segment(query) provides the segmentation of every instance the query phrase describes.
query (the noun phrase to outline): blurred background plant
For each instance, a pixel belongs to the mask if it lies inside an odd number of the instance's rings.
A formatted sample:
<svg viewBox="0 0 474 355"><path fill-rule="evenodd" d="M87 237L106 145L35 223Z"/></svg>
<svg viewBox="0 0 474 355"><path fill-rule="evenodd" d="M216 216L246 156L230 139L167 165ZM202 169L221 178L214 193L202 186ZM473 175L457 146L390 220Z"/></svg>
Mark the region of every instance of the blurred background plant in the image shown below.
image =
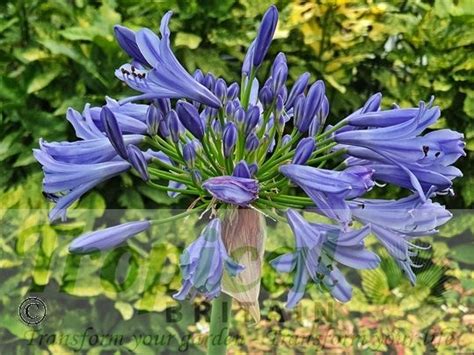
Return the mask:
<svg viewBox="0 0 474 355"><path fill-rule="evenodd" d="M106 208L142 209L168 206L171 202L164 194L150 190L129 176L118 178L104 190L90 194L78 204L73 221L63 226L46 226L43 209L47 206L40 189L40 168L34 161L31 152L41 136L49 141L71 138L71 129L64 117L68 106L81 110L86 102L102 105L105 91L115 98L128 92L113 75L114 69L127 60L114 39L112 28L117 22L133 28L145 26L157 29L160 17L168 8L176 11L171 24L173 44L178 57L191 72L198 66L230 81L238 79L245 48L255 34L257 20L272 1L226 0L166 0L157 2L124 0L87 1L83 0L17 0L0 3L0 93L1 107L0 172L1 231L0 238L0 344L13 351L24 346L25 329L15 316L17 301L27 293L55 284L63 293L80 297L92 311L92 316L72 305L70 319L78 319L76 327L102 320L106 331L122 320L120 328L151 333L163 328L177 337L188 329L196 331L193 320L186 319L172 327L165 325L163 311L172 302L168 295L178 287L177 259L184 242L177 245L170 243L179 235L192 235L181 226L172 225L118 252L107 254L107 264L87 258L91 265L81 268L81 274L99 277L107 287L94 288L87 282L70 284L81 258L67 257L65 235L92 229L95 218L102 218ZM269 58L281 51L288 55L291 81L304 71L325 80L331 105L330 120L336 121L360 106L370 94L380 91L384 94L384 104L414 105L434 95L444 114L440 125L458 130L466 135L468 155L458 165L466 176L455 183L456 198L449 200L448 208L470 209L474 202L473 160L469 154L474 148L474 3L470 0L438 0L380 1L342 0L305 2L284 0L276 2L281 12L281 19ZM428 240L434 248L420 259L427 266L418 271L420 285L413 289L398 275L398 269L387 260L380 270L363 273L354 301L345 306L334 304L310 287L314 299L306 301L305 307L332 304L334 308L330 315L297 317L278 311L288 281L266 268L263 282L266 290L263 299L265 319L258 327L243 328L244 316L236 317L234 335L242 336L242 344L230 347L235 351L271 351L269 332L276 331L282 338L289 334L330 334L339 341L301 346L301 350L352 348L378 351L397 350L408 346L401 340L391 342L369 341L377 331L398 329L405 338L420 333L431 335L427 339L414 337L418 351L452 350L454 345L439 338L451 333L472 349L473 305L474 274L472 268L474 215L461 212L442 232L442 237ZM152 263L144 288L136 292L123 289L123 283L109 276L107 266L119 262L124 253L132 258L136 273L144 263ZM71 350L66 347L32 344L52 352ZM99 311L105 304L112 307L111 315L103 321ZM275 238L285 239L285 230L269 230ZM348 335L363 340L346 344ZM92 215L79 211L87 208L96 210ZM69 303L64 297L56 307ZM283 345L282 349L292 349L292 345ZM390 198L399 192L391 189ZM166 352L175 348L159 348ZM56 324L49 324L52 333Z"/></svg>

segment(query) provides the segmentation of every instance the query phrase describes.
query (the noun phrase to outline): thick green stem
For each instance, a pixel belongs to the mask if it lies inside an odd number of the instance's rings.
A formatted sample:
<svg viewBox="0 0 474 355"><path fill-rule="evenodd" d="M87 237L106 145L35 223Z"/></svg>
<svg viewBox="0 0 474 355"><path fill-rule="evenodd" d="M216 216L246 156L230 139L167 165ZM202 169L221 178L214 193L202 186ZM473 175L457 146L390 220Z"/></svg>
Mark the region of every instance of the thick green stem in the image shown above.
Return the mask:
<svg viewBox="0 0 474 355"><path fill-rule="evenodd" d="M227 343L228 337L231 312L232 299L228 294L220 293L222 294L212 301L211 319L208 343L208 355L221 355L226 354Z"/></svg>

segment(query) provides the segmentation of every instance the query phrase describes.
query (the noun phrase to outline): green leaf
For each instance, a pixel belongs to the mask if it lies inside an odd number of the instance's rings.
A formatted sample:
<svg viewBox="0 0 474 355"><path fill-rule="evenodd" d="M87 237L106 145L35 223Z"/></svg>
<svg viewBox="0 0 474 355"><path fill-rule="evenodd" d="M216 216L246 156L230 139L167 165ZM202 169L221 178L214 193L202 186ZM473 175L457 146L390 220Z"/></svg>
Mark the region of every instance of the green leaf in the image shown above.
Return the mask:
<svg viewBox="0 0 474 355"><path fill-rule="evenodd" d="M474 243L469 243L467 244L459 245L451 249L451 257L455 260L464 263L472 265L474 265Z"/></svg>
<svg viewBox="0 0 474 355"><path fill-rule="evenodd" d="M27 93L30 94L41 90L46 87L62 72L62 68L58 66L54 66L46 69L46 71L34 77L30 82L27 87Z"/></svg>
<svg viewBox="0 0 474 355"><path fill-rule="evenodd" d="M176 36L175 40L175 44L177 47L182 46L183 46L187 47L191 49L195 49L198 48L199 44L201 43L202 39L200 36L194 34L182 32L179 32Z"/></svg>

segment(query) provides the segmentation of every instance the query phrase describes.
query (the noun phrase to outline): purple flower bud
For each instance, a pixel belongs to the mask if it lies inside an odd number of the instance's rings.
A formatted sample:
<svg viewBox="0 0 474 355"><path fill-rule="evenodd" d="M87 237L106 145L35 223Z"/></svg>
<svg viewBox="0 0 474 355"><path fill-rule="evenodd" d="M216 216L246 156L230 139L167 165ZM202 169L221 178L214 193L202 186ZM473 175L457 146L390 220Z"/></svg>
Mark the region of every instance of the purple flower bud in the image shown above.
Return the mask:
<svg viewBox="0 0 474 355"><path fill-rule="evenodd" d="M286 87L287 86L281 86L278 90L276 94L276 96L281 96L283 100L283 102L286 102L288 95L288 91Z"/></svg>
<svg viewBox="0 0 474 355"><path fill-rule="evenodd" d="M207 180L202 185L213 197L222 202L240 206L247 206L256 199L257 199L259 191L259 185L257 181L253 179L249 179L230 176L221 176L217 177L214 177Z"/></svg>
<svg viewBox="0 0 474 355"><path fill-rule="evenodd" d="M236 124L240 127L243 125L245 120L246 116L245 112L243 108L239 106L235 111L234 114L234 120Z"/></svg>
<svg viewBox="0 0 474 355"><path fill-rule="evenodd" d="M201 118L196 108L191 104L187 102L183 101L178 101L176 110L177 110L178 115L181 122L187 130L191 132L194 136L200 140L204 137L205 127L205 123Z"/></svg>
<svg viewBox="0 0 474 355"><path fill-rule="evenodd" d="M127 160L128 158L127 152L121 131L118 123L116 118L114 114L108 107L104 106L101 111L100 116L101 122L103 126L107 136L110 142L116 151L123 159Z"/></svg>
<svg viewBox="0 0 474 355"><path fill-rule="evenodd" d="M252 132L252 133L249 134L246 139L245 148L247 152L252 152L256 150L259 146L260 143L258 138L256 134Z"/></svg>
<svg viewBox="0 0 474 355"><path fill-rule="evenodd" d="M284 146L288 144L291 140L292 139L291 135L287 134L283 136L282 139L282 146Z"/></svg>
<svg viewBox="0 0 474 355"><path fill-rule="evenodd" d="M183 157L185 161L188 168L190 168L194 167L196 156L196 151L195 146L192 142L188 142L190 143L185 144L183 150Z"/></svg>
<svg viewBox="0 0 474 355"><path fill-rule="evenodd" d="M226 158L228 157L233 153L238 136L238 132L236 127L234 123L232 122L228 122L225 127L223 133L223 139L224 155Z"/></svg>
<svg viewBox="0 0 474 355"><path fill-rule="evenodd" d="M262 105L264 108L265 109L269 107L273 100L272 92L270 88L270 87L264 85L260 91L259 95L259 99L262 104Z"/></svg>
<svg viewBox="0 0 474 355"><path fill-rule="evenodd" d="M69 252L74 253L88 253L96 251L102 251L114 248L126 240L133 236L150 228L151 224L149 221L138 221L134 222L131 222L108 228L98 231L87 233L73 240L69 247Z"/></svg>
<svg viewBox="0 0 474 355"><path fill-rule="evenodd" d="M146 115L147 131L149 135L156 135L158 132L159 127L159 123L162 118L162 114L155 105L152 104L148 107Z"/></svg>
<svg viewBox="0 0 474 355"><path fill-rule="evenodd" d="M214 87L216 80L213 74L211 73L207 73L204 77L203 81L203 85L209 89L210 90L212 90Z"/></svg>
<svg viewBox="0 0 474 355"><path fill-rule="evenodd" d="M203 149L203 147L199 140L195 139L193 139L189 141L194 147L194 149L198 155Z"/></svg>
<svg viewBox="0 0 474 355"><path fill-rule="evenodd" d="M297 79L290 92L287 100L285 106L288 110L294 106L296 98L301 94L303 94L307 87L309 81L310 75L309 73L305 72Z"/></svg>
<svg viewBox="0 0 474 355"><path fill-rule="evenodd" d="M260 117L260 110L258 106L252 106L252 107L248 109L245 119L244 128L245 135L247 135L251 133L257 125L259 121Z"/></svg>
<svg viewBox="0 0 474 355"><path fill-rule="evenodd" d="M235 82L228 87L227 94L228 101L229 100L233 100L238 96L239 92L239 85Z"/></svg>
<svg viewBox="0 0 474 355"><path fill-rule="evenodd" d="M325 96L324 96L320 112L321 119L320 119L322 127L324 125L329 113L329 102L327 97Z"/></svg>
<svg viewBox="0 0 474 355"><path fill-rule="evenodd" d="M180 122L177 114L174 110L170 110L167 115L167 119L171 137L174 143L178 142L180 138Z"/></svg>
<svg viewBox="0 0 474 355"><path fill-rule="evenodd" d="M311 86L308 92L304 107L303 114L298 126L298 130L302 133L308 132L309 127L315 116L320 109L323 100L324 94L325 89L324 84L321 80L319 80Z"/></svg>
<svg viewBox="0 0 474 355"><path fill-rule="evenodd" d="M169 121L168 115L166 115L160 120L159 125L159 131L160 135L164 138L166 138L170 136Z"/></svg>
<svg viewBox="0 0 474 355"><path fill-rule="evenodd" d="M232 176L244 178L251 178L251 174L248 166L245 160L241 160L235 167Z"/></svg>
<svg viewBox="0 0 474 355"><path fill-rule="evenodd" d="M276 100L276 104L275 107L278 114L282 114L281 113L283 110L284 105L284 101L282 97L279 95L278 95Z"/></svg>
<svg viewBox="0 0 474 355"><path fill-rule="evenodd" d="M129 159L129 161L131 164L140 175L141 177L144 181L148 181L149 179L149 174L147 168L147 162L145 157L143 153L140 149L133 145L128 145L127 148Z"/></svg>
<svg viewBox="0 0 474 355"><path fill-rule="evenodd" d="M269 7L269 8L264 15L255 40L255 44L253 56L253 66L256 67L260 66L270 46L276 27L278 19L278 9L273 5Z"/></svg>
<svg viewBox="0 0 474 355"><path fill-rule="evenodd" d="M154 100L156 103L156 105L165 116L171 109L171 103L170 99L164 98L161 98Z"/></svg>
<svg viewBox="0 0 474 355"><path fill-rule="evenodd" d="M270 69L272 78L276 78L276 74L278 70L281 65L286 65L287 62L285 54L281 52L279 52L275 58L274 62L272 63L271 70Z"/></svg>
<svg viewBox="0 0 474 355"><path fill-rule="evenodd" d="M326 96L324 96L321 106L316 116L312 121L309 128L309 136L313 136L317 135L324 126L329 110L329 104L328 100Z"/></svg>
<svg viewBox="0 0 474 355"><path fill-rule="evenodd" d="M218 119L214 119L211 124L211 127L215 134L216 133L218 135L222 134L222 127L220 121Z"/></svg>
<svg viewBox="0 0 474 355"><path fill-rule="evenodd" d="M274 62L272 67L273 89L275 93L278 92L279 88L283 86L285 83L287 79L288 73L288 69L285 56L283 53L279 53L276 58Z"/></svg>
<svg viewBox="0 0 474 355"><path fill-rule="evenodd" d="M233 102L229 101L226 104L225 108L225 112L227 117L232 117L234 113L234 106Z"/></svg>
<svg viewBox="0 0 474 355"><path fill-rule="evenodd" d="M374 112L378 111L380 108L381 101L382 97L382 93L376 93L369 98L363 107L360 113L363 114L363 113Z"/></svg>
<svg viewBox="0 0 474 355"><path fill-rule="evenodd" d="M249 170L251 177L255 175L257 173L258 169L258 165L255 163L253 163L248 166L249 168Z"/></svg>
<svg viewBox="0 0 474 355"><path fill-rule="evenodd" d="M199 170L195 169L194 168L191 172L191 176L193 181L196 185L201 185L202 181L202 176Z"/></svg>
<svg viewBox="0 0 474 355"><path fill-rule="evenodd" d="M214 90L215 95L219 98L222 102L227 95L227 86L225 82L222 78L220 78L216 81L215 85Z"/></svg>
<svg viewBox="0 0 474 355"><path fill-rule="evenodd" d="M203 84L204 80L204 76L201 70L199 69L195 70L195 71L193 75L194 79L201 84Z"/></svg>
<svg viewBox="0 0 474 355"><path fill-rule="evenodd" d="M301 139L296 148L294 158L293 156L292 163L294 164L303 165L307 162L314 150L315 146L315 142L313 137L308 137L303 139Z"/></svg>

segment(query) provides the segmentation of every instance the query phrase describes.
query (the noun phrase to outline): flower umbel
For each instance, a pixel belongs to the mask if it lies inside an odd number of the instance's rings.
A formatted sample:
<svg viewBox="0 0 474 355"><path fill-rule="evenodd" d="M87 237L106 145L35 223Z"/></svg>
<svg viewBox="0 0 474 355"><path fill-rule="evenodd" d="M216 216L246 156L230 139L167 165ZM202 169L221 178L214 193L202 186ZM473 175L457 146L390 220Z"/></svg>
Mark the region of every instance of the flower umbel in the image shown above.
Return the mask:
<svg viewBox="0 0 474 355"><path fill-rule="evenodd" d="M465 154L463 134L447 129L426 131L439 120L441 113L432 100L417 107L384 109L382 94L377 93L355 112L331 125L327 125L330 108L324 81L311 79L310 73L302 73L289 90L287 58L279 52L269 67L269 77L260 81L262 64L268 53L278 22L278 11L274 5L267 10L243 61L240 85L197 69L191 76L171 51L169 23L172 12L166 13L161 20L160 37L147 28L135 31L116 25L115 32L118 43L130 57L130 61L115 71L116 76L140 94L119 101L106 97L104 106L92 107L87 103L82 113L69 108L66 117L73 127L78 140L73 142L41 142L33 154L44 170L43 190L46 197L55 203L49 219L66 219L66 211L77 200L100 183L129 172L141 178L148 188L165 192L172 197L181 196L190 208L181 214L163 219L132 222L86 234L71 242L70 253L85 253L112 248L154 225L185 217L197 211L211 219L200 235L183 253L180 263L183 276L182 287L174 298L181 299L199 294L211 300L220 294L223 277L239 275L233 279L247 280L254 274L260 275L265 240L258 216L289 224L295 237L295 251L280 256L270 263L278 272L294 272L294 282L287 299L288 308L294 307L304 295L307 284L312 283L331 294L337 301L346 302L352 298L352 289L341 268L368 269L377 267L380 261L377 255L365 248L364 238L372 232L414 284L416 280L416 251L422 248L412 239L436 233L436 228L449 220L452 215L432 198L452 190L452 181L463 174L453 164ZM383 187L376 180L408 189L412 195L398 200L373 200L363 196L375 188L383 195ZM259 319L258 294L260 287L253 287L252 292L242 291L240 300L249 299L254 318ZM246 270L230 258L241 247L248 248L245 265L260 264ZM332 221L327 223L312 223L296 210L305 209ZM245 226L226 226L233 221L254 221ZM256 249L257 262L252 264L252 254ZM240 218L229 218L236 210ZM245 238L237 232L245 228ZM224 287L224 293L237 295Z"/></svg>

